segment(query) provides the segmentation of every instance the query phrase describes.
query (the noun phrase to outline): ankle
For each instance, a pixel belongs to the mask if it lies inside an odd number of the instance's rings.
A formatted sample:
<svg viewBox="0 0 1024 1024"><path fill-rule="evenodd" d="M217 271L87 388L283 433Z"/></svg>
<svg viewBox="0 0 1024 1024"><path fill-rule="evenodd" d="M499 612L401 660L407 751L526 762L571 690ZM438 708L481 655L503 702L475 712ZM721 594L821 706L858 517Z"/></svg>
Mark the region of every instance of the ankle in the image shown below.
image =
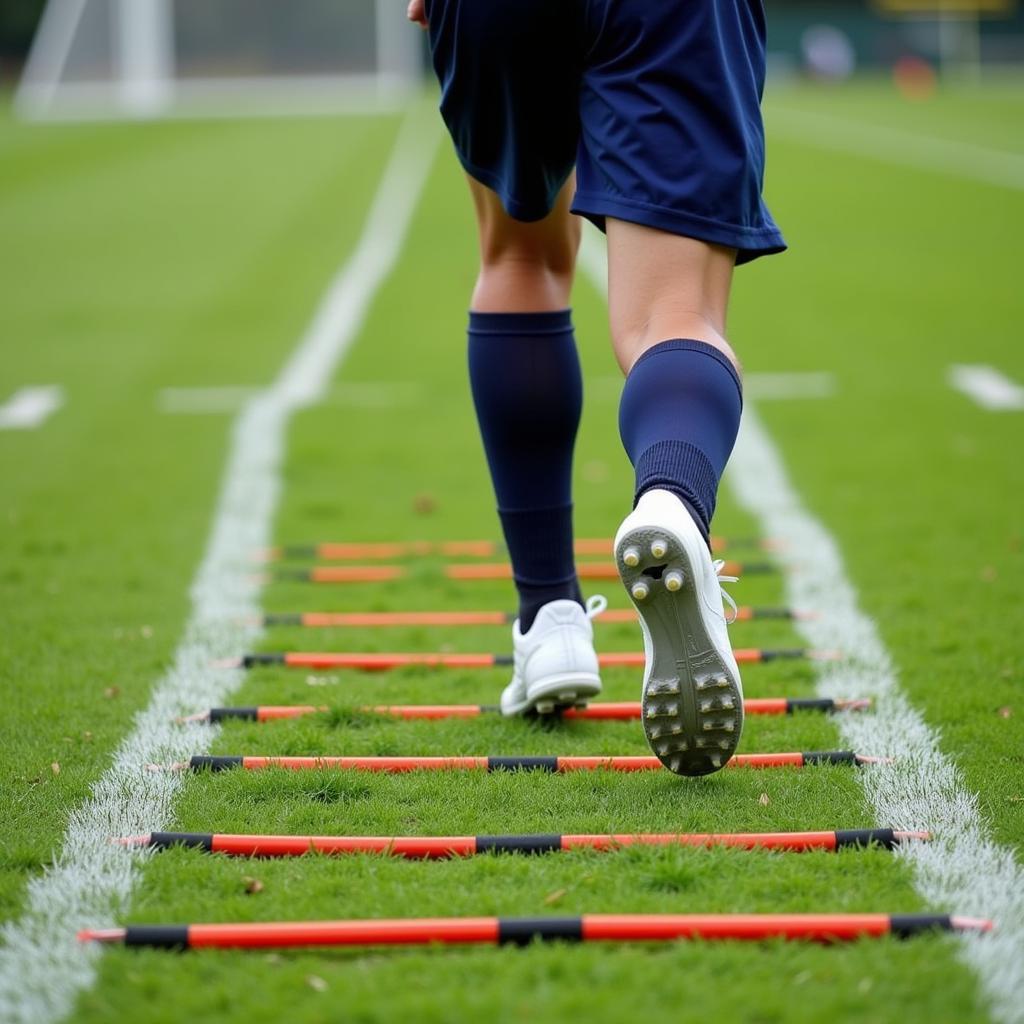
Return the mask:
<svg viewBox="0 0 1024 1024"><path fill-rule="evenodd" d="M518 616L520 633L524 634L529 631L541 609L551 601L570 600L585 608L584 602L577 578L574 576L571 580L560 583L540 585L517 584L519 592L519 607Z"/></svg>

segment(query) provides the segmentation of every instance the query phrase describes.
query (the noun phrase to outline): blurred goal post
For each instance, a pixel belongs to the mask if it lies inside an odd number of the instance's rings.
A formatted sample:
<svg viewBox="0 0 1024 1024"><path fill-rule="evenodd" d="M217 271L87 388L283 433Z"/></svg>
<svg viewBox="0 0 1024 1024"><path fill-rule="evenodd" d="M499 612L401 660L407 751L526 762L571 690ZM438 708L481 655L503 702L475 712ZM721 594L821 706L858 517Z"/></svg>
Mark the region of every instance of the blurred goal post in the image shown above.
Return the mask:
<svg viewBox="0 0 1024 1024"><path fill-rule="evenodd" d="M56 120L297 114L353 110L382 110L400 106L423 84L424 44L421 31L406 21L404 0L48 0L15 95L16 110L23 118Z"/></svg>
<svg viewBox="0 0 1024 1024"><path fill-rule="evenodd" d="M1019 0L872 0L873 7L884 16L902 19L906 21L933 21L937 27L937 53L940 70L944 75L952 71L965 72L972 78L978 78L982 64L981 41L981 23L983 19L1007 18L1015 12Z"/></svg>

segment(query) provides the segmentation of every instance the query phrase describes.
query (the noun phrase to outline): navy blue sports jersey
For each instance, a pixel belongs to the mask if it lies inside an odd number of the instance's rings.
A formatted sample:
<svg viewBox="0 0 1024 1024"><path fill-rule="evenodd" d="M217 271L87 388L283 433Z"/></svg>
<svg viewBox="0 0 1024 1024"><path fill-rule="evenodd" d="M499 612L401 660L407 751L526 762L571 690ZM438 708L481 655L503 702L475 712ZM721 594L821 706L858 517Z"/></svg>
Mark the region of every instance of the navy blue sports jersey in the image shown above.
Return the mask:
<svg viewBox="0 0 1024 1024"><path fill-rule="evenodd" d="M572 209L603 228L606 215L737 249L737 263L783 250L786 244L761 198L765 155L760 103L765 73L765 26L762 0L426 0L433 63L442 87L441 112L466 172L496 192L510 216L527 222L545 217L575 164L577 187Z"/></svg>

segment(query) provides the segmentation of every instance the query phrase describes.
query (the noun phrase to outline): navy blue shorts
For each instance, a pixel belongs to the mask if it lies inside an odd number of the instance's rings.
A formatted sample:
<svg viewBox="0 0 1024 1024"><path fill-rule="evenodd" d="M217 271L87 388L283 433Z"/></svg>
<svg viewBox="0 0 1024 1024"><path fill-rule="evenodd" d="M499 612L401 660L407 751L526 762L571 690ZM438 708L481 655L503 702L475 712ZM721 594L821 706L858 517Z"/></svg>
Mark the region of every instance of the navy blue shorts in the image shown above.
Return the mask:
<svg viewBox="0 0 1024 1024"><path fill-rule="evenodd" d="M426 0L433 63L442 87L441 112L466 172L497 193L510 216L526 222L546 217L574 165L578 171L572 210L603 228L606 215L737 249L737 263L785 249L785 243L761 197L765 155L760 103L765 71L765 30L763 0Z"/></svg>

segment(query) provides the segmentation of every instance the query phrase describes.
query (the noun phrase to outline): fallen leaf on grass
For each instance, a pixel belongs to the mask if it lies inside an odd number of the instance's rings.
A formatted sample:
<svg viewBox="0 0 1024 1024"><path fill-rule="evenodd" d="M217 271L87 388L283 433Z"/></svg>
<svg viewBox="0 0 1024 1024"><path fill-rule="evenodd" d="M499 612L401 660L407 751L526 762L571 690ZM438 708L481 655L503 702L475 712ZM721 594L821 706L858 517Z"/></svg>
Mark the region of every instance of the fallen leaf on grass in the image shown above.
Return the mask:
<svg viewBox="0 0 1024 1024"><path fill-rule="evenodd" d="M558 902L567 894L568 890L564 888L549 893L543 900L544 905L549 906L553 905Z"/></svg>
<svg viewBox="0 0 1024 1024"><path fill-rule="evenodd" d="M50 765L51 771L54 775L58 775L61 771L61 767L58 762L54 762Z"/></svg>
<svg viewBox="0 0 1024 1024"><path fill-rule="evenodd" d="M420 493L414 498L413 507L415 514L422 516L427 516L431 515L436 511L437 505L437 501L432 495L425 493Z"/></svg>
<svg viewBox="0 0 1024 1024"><path fill-rule="evenodd" d="M314 975L308 975L305 980L308 986L315 991L320 992L324 992L328 990L329 986L327 982L321 977Z"/></svg>
<svg viewBox="0 0 1024 1024"><path fill-rule="evenodd" d="M1005 719L1009 719L1013 715L1013 711L1011 707L1007 706L1003 706L998 709L998 713L1001 718Z"/></svg>
<svg viewBox="0 0 1024 1024"><path fill-rule="evenodd" d="M769 795L766 792L762 792L759 797L758 801L761 806L769 806L771 802Z"/></svg>
<svg viewBox="0 0 1024 1024"><path fill-rule="evenodd" d="M243 879L245 891L248 894L255 894L262 891L264 887L263 883L257 878L249 876L245 876Z"/></svg>
<svg viewBox="0 0 1024 1024"><path fill-rule="evenodd" d="M116 699L121 693L120 687L115 685L105 688L102 695L107 699Z"/></svg>

